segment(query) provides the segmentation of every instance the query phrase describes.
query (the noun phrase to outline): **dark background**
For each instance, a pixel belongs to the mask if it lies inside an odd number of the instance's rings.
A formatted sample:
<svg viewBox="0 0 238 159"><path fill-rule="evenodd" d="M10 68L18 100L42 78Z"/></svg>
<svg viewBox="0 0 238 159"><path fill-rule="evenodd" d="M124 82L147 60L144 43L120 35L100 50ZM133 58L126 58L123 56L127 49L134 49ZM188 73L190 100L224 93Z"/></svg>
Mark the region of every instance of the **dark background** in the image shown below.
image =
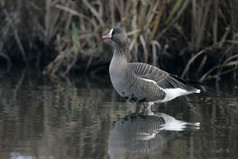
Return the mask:
<svg viewBox="0 0 238 159"><path fill-rule="evenodd" d="M41 72L43 71L49 75L64 76L77 73L92 74L98 74L107 73L108 67L112 54L113 46L111 40L103 40L102 36L108 33L111 28L116 27L122 27L127 31L130 43L130 61L141 61L155 65L169 72L181 76L186 79L194 79L202 81L210 78L225 77L236 80L237 76L237 68L238 60L237 56L238 21L237 17L238 11L238 1L204 0L184 0L171 1L163 0L154 0L150 1L138 0L123 1L119 0L94 0L90 1L84 0L47 0L43 1L35 0L0 0L0 5L1 9L0 16L0 67L2 67L7 71L11 70L14 66L22 65L29 66Z"/></svg>

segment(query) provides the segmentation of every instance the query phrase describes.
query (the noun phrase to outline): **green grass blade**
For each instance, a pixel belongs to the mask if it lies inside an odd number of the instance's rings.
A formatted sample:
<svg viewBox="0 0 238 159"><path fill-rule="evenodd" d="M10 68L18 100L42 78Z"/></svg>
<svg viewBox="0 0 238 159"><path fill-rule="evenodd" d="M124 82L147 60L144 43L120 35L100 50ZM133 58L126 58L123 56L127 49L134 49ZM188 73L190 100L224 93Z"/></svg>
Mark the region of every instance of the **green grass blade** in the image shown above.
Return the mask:
<svg viewBox="0 0 238 159"><path fill-rule="evenodd" d="M181 5L183 1L181 0L177 0L168 18L167 19L165 24L168 25L174 16L174 15L181 6Z"/></svg>
<svg viewBox="0 0 238 159"><path fill-rule="evenodd" d="M80 42L79 38L78 31L74 22L72 22L72 37L74 49L75 52L78 52L79 51L81 47L80 46Z"/></svg>

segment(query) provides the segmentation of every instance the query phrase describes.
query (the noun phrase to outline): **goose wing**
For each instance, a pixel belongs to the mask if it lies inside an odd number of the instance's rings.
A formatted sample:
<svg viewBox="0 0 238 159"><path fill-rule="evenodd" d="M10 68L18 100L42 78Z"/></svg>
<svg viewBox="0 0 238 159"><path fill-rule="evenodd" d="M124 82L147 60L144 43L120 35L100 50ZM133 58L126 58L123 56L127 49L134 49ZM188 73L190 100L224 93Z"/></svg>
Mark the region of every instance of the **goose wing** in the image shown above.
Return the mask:
<svg viewBox="0 0 238 159"><path fill-rule="evenodd" d="M148 64L142 63L129 63L128 66L136 76L142 78L146 80L151 80L156 82L158 86L164 89L171 88L179 88L184 89L188 91L196 91L197 89L192 86L191 85L190 83L177 77L176 75L172 75L154 66Z"/></svg>

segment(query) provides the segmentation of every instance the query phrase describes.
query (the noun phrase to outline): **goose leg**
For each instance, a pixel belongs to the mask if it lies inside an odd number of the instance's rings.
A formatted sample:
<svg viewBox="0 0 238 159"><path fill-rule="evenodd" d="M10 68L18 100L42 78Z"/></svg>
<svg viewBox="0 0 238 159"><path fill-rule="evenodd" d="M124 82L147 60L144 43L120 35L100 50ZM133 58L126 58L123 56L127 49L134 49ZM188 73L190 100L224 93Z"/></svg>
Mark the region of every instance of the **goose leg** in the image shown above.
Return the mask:
<svg viewBox="0 0 238 159"><path fill-rule="evenodd" d="M151 110L151 106L155 103L153 102L144 102L144 108Z"/></svg>
<svg viewBox="0 0 238 159"><path fill-rule="evenodd" d="M153 102L147 102L149 103L145 102L144 104L144 108L142 108L142 111L141 109L140 114L145 115L154 115L154 114L151 110L151 105L153 105Z"/></svg>

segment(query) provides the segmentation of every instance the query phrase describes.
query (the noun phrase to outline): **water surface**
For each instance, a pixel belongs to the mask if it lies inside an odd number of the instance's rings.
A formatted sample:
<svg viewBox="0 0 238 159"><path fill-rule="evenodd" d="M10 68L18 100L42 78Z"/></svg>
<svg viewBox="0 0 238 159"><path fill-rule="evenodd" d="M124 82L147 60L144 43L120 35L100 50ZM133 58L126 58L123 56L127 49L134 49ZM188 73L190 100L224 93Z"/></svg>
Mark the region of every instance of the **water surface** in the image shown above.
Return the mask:
<svg viewBox="0 0 238 159"><path fill-rule="evenodd" d="M60 159L93 158L195 158L237 158L238 152L238 115L237 90L232 82L220 83L219 89L209 83L209 91L204 91L200 94L196 94L178 98L172 101L158 105L154 105L152 109L154 116L142 116L138 113L141 107L133 103L131 103L119 97L112 87L108 76L98 77L86 77L81 75L67 79L54 80L34 72L22 69L0 76L0 158L9 159L29 159L33 158ZM167 127L163 125L167 120L165 116L176 121L195 123L201 123L197 128L187 126L176 128L177 124Z"/></svg>

